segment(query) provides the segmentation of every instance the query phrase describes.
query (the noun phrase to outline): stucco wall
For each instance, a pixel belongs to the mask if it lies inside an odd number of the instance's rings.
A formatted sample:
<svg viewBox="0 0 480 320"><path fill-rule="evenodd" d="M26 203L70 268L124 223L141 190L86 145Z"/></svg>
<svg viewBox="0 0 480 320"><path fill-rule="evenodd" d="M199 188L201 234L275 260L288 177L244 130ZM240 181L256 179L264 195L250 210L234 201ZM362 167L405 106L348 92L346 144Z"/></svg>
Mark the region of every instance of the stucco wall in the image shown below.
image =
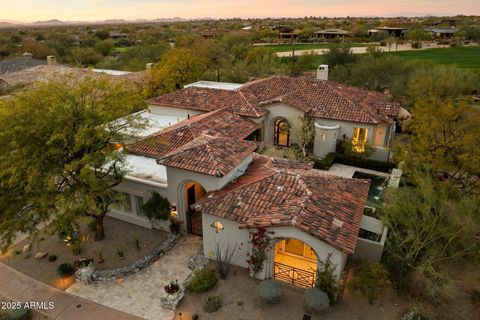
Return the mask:
<svg viewBox="0 0 480 320"><path fill-rule="evenodd" d="M154 228L166 231L169 231L169 221L154 221L153 223L146 217L138 212L137 207L138 207L135 196L143 197L145 203L150 198L153 191L155 191L165 198L167 195L167 188L148 184L149 182L142 183L138 181L129 180L128 176L123 179L122 183L114 189L118 191L127 193L131 195L132 207L132 212L127 212L119 208L112 207L109 212L108 216L147 228Z"/></svg>
<svg viewBox="0 0 480 320"><path fill-rule="evenodd" d="M300 121L299 117L303 117L304 112L300 110L290 106L283 103L275 103L265 107L269 112L265 118L265 143L268 145L274 145L274 121L279 118L285 118L289 123L291 127L295 122L299 123ZM291 130L290 135L290 143L296 142L294 137Z"/></svg>
<svg viewBox="0 0 480 320"><path fill-rule="evenodd" d="M207 214L202 214L203 224L203 236L204 252L207 257L215 260L215 243L220 243L221 246L225 246L229 243L235 245L239 248L232 264L245 268L249 265L245 262L248 258L247 254L252 250L249 243L249 231L246 229L239 229L238 223L226 219L220 218ZM319 259L325 261L329 253L332 253L331 260L333 264L337 266L335 273L338 279L345 266L347 256L339 250L316 238L294 227L274 227L267 230L275 232L271 237L279 238L291 238L301 240L315 250ZM262 279L273 277L273 249L268 254L269 259L265 264L263 271L257 275L257 278ZM225 228L217 234L211 226L214 221L219 221Z"/></svg>
<svg viewBox="0 0 480 320"><path fill-rule="evenodd" d="M167 169L167 178L168 184L167 193L167 197L170 202L177 205L178 216L180 221L186 221L185 212L186 210L183 197L184 192L180 189L184 186L185 182L194 181L198 183L208 192L221 189L223 187L230 181L244 172L252 160L252 156L251 155L246 158L229 173L223 177L217 177L169 167ZM186 225L184 222L182 227L186 229Z"/></svg>
<svg viewBox="0 0 480 320"><path fill-rule="evenodd" d="M187 118L188 116L192 116L204 113L204 112L199 111L180 108L176 108L168 107L153 105L148 105L150 111L154 114L168 116L172 116L176 117Z"/></svg>

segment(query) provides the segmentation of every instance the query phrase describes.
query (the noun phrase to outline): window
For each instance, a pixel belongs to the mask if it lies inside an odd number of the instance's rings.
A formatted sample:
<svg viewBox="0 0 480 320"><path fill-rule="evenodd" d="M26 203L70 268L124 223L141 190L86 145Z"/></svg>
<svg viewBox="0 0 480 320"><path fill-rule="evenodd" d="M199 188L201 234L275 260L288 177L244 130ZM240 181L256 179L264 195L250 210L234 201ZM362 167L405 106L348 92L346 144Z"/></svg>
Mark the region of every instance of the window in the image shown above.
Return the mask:
<svg viewBox="0 0 480 320"><path fill-rule="evenodd" d="M130 194L123 192L124 200L123 204L122 205L123 210L127 212L132 212L132 203Z"/></svg>
<svg viewBox="0 0 480 320"><path fill-rule="evenodd" d="M367 139L368 129L366 128L354 128L354 132L352 140L352 147L353 151L360 153L362 153L365 151L365 147Z"/></svg>
<svg viewBox="0 0 480 320"><path fill-rule="evenodd" d="M283 119L279 119L275 121L274 136L274 144L278 146L283 146L288 147L289 145L289 140L290 136L289 131L289 125L287 120Z"/></svg>
<svg viewBox="0 0 480 320"><path fill-rule="evenodd" d="M144 201L143 197L139 196L135 196L136 204L136 211L137 215L141 215L143 216L145 215L142 209L142 207L144 203Z"/></svg>

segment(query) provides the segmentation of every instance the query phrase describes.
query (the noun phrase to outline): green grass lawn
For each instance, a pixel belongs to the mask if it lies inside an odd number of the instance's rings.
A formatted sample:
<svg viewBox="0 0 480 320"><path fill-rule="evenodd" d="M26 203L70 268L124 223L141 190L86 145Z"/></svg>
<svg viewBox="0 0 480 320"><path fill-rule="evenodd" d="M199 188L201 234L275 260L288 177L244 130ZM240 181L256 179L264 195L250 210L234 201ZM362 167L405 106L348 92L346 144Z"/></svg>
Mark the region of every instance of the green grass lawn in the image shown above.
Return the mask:
<svg viewBox="0 0 480 320"><path fill-rule="evenodd" d="M421 50L408 51L390 52L385 54L394 55L407 60L431 60L437 63L455 65L460 68L470 69L477 72L480 72L480 47L455 47L451 48L440 48ZM318 65L322 64L324 59L322 55L316 55L314 62L312 65L312 69L316 69ZM281 64L286 64L290 63L291 59L290 57L281 57Z"/></svg>
<svg viewBox="0 0 480 320"><path fill-rule="evenodd" d="M480 47L454 47L452 48L439 48L422 50L393 52L389 53L388 54L397 56L409 60L431 60L441 64L456 64L460 68L476 69L480 71Z"/></svg>
<svg viewBox="0 0 480 320"><path fill-rule="evenodd" d="M302 50L321 49L328 48L345 46L352 47L363 47L371 45L372 44L362 43L319 43L315 44L306 43L302 44L294 44L295 50ZM292 45L290 44L279 44L277 45L266 45L265 47L273 48L276 52L285 52L292 51Z"/></svg>

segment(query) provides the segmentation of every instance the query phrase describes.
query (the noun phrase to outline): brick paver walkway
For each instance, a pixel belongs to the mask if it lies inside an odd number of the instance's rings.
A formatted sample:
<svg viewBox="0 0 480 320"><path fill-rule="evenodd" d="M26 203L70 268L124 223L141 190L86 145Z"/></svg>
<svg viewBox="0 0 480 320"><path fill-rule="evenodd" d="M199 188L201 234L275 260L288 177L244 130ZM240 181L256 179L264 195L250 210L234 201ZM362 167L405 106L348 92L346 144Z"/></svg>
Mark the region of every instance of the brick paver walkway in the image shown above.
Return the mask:
<svg viewBox="0 0 480 320"><path fill-rule="evenodd" d="M187 266L190 257L198 253L202 246L202 238L191 235L183 235L174 247L162 257L146 269L134 275L130 276L114 281L108 281L85 285L77 282L67 289L68 292L89 300L148 319L157 320L172 320L174 315L173 311L167 310L162 307L160 301L161 297L166 295L164 287L168 282L177 280L181 284L191 273ZM109 318L105 318L101 320L106 320Z"/></svg>
<svg viewBox="0 0 480 320"><path fill-rule="evenodd" d="M104 306L64 292L55 288L49 286L27 276L1 263L0 264L0 296L3 296L10 300L17 302L45 302L46 306L51 301L55 306L50 310L43 310L37 309L38 312L53 319L60 320L138 320L143 319L105 306Z"/></svg>

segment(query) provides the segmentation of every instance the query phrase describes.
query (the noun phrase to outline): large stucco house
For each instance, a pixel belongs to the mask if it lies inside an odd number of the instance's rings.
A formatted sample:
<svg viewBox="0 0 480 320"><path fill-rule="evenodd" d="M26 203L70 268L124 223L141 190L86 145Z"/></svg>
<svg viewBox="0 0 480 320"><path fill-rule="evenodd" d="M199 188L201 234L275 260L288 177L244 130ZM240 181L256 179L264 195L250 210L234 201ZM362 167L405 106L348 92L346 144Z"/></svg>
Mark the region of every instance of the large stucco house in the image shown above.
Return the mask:
<svg viewBox="0 0 480 320"><path fill-rule="evenodd" d="M182 222L182 231L203 236L204 254L215 260L215 248L218 243L222 246L233 245L239 248L233 261L235 265L247 267L250 231L261 226L274 233L275 243L258 278L279 277L297 272L297 283L305 286L312 285L319 259L324 261L328 256L337 267L335 272L339 278L348 257L355 252L370 181L340 177L313 169L311 164L267 157L257 153L266 145L288 146L296 138L290 134L291 124L306 114L314 118L316 131L313 154L320 158L334 151L338 140L345 136L353 139L360 145L366 141L375 146L381 156L385 156L394 131L395 119L399 111L398 104L391 102L388 95L347 86L328 81L285 77L273 77L241 84L197 82L177 91L148 100L149 109L141 112L140 116L149 120L148 128L136 136L136 141L124 147L130 171L118 189L125 197L124 205L111 209L110 216L149 228L168 230L169 221L151 221L142 214L141 207L154 190L172 203L172 215Z"/></svg>

